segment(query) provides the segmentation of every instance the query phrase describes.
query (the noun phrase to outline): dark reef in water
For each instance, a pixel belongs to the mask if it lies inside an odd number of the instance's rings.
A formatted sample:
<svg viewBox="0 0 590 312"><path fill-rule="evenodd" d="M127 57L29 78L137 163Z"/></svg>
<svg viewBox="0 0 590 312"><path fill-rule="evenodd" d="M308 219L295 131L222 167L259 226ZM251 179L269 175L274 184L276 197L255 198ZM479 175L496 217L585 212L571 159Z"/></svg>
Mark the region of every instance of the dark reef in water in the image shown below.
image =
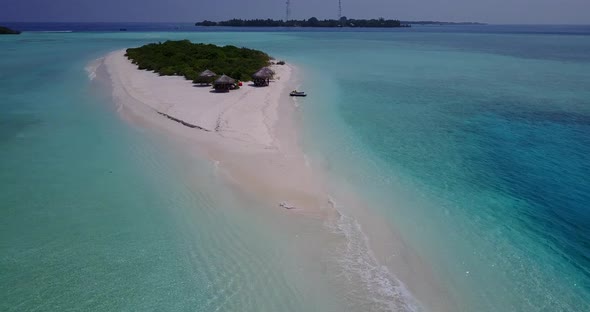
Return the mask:
<svg viewBox="0 0 590 312"><path fill-rule="evenodd" d="M7 34L18 34L22 33L20 31L16 31L6 27L0 26L0 35Z"/></svg>

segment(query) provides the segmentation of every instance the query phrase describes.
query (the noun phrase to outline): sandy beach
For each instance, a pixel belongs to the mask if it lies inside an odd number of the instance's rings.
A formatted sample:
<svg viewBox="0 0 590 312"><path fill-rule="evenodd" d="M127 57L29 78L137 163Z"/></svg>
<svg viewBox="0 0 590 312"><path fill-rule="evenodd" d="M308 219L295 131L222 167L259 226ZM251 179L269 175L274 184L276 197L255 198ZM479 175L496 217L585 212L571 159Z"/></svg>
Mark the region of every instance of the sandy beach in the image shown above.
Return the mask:
<svg viewBox="0 0 590 312"><path fill-rule="evenodd" d="M204 155L217 165L228 178L241 188L256 193L273 205L279 206L282 202L296 208L291 210L309 214L324 213L322 208L330 205L321 184L313 174L299 145L294 117L295 102L287 94L295 88L294 69L291 65L272 65L276 77L268 87L256 87L247 82L240 89L225 93L212 92L211 87L196 85L182 77L160 76L156 73L138 70L125 56L122 50L108 54L102 61L113 83L113 95L121 114L126 118L145 123L149 126L169 132L192 152ZM189 127L166 116L196 126Z"/></svg>
<svg viewBox="0 0 590 312"><path fill-rule="evenodd" d="M352 192L345 191L330 195L325 177L310 165L301 147L298 131L296 100L290 97L288 93L297 87L296 68L288 64L271 68L277 73L268 87L255 87L246 82L240 89L224 93L213 93L211 87L195 85L181 77L160 76L156 73L139 70L124 55L124 51L115 51L102 58L96 66L104 65L112 84L112 91L118 111L125 119L157 131L164 131L169 139L180 143L183 151L210 160L236 189L253 195L269 205L293 214L302 215L336 224L343 220L334 200L359 208L357 215L363 214L365 204ZM371 244L376 253L367 255L370 262L384 261L408 282L410 290L428 294L423 303L436 306L442 311L449 303L440 295L445 293L434 281L432 274L399 237L379 219L366 215L362 218L372 224L368 231L380 240L378 244ZM390 255L391 250L407 255L392 262ZM362 283L372 284L375 280L369 279ZM182 124L179 120L194 126L190 127Z"/></svg>

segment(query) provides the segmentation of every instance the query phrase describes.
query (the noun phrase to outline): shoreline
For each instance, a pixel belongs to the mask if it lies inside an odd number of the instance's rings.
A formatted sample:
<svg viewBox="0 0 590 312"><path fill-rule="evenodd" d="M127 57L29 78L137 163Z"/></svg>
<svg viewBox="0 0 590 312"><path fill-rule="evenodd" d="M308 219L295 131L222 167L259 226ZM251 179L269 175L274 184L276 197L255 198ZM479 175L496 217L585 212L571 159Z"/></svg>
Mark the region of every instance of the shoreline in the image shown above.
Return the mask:
<svg viewBox="0 0 590 312"><path fill-rule="evenodd" d="M116 51L107 55L102 61L113 84L113 95L118 106L118 110L125 118L140 122L151 128L164 129L176 138L182 138L183 144L192 153L203 155L215 163L233 183L262 196L278 207L282 201L297 208L290 211L308 214L323 214L322 209L315 208L329 206L328 198L309 165L300 147L293 115L295 110L292 98L286 96L295 83L293 78L294 68L289 65L273 65L277 78L267 87L253 87L247 82L239 89L224 93L210 92L210 87L195 86L183 77L159 76L152 72L138 70L124 55L124 51Z"/></svg>
<svg viewBox="0 0 590 312"><path fill-rule="evenodd" d="M197 87L182 77L162 77L152 72L139 70L124 57L124 51L115 51L97 62L96 67L103 65L112 84L112 91L119 114L128 121L158 131L163 131L167 137L180 144L181 150L197 157L207 159L215 165L230 184L238 190L255 196L272 207L297 216L302 216L321 221L337 234L349 240L352 234L358 242L362 255L351 255L366 257L364 266L378 268L390 262L385 258L393 243L389 240L403 244L402 240L378 218L364 216L365 221L369 219L370 232L379 232L377 245L362 237L347 232L350 228L363 234L359 224L342 214L335 202L362 207L364 203L349 193L337 194L335 200L329 192L326 177L309 163L300 143L301 138L298 129L296 101L287 95L298 84L297 69L289 65L275 66L277 79L268 87L260 88L253 87L246 84L240 89L221 94L208 92L209 88ZM385 296L399 306L399 296L406 297L402 306L416 304L415 298L420 298L421 304L439 310L453 310L441 307L451 305L440 295L444 293L431 275L430 269L423 267L415 254L404 247L404 253L408 253L408 262L392 268L394 274L379 269L371 274L379 274L368 280L360 281L364 288L374 288L384 273L387 287L393 290ZM199 128L193 128L171 120L178 119ZM191 110L184 116L178 116L184 110ZM401 282L396 276L404 276L405 283ZM363 272L354 272L363 278ZM376 254L370 250L375 247ZM345 221L354 223L341 224Z"/></svg>

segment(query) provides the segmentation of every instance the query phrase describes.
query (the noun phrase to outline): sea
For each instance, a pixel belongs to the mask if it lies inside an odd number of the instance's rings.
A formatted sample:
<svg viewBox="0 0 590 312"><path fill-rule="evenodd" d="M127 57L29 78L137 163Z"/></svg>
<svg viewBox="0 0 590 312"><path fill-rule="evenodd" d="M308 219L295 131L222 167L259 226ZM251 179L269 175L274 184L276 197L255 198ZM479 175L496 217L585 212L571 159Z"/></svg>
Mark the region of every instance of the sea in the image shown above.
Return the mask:
<svg viewBox="0 0 590 312"><path fill-rule="evenodd" d="M25 32L17 36L0 36L0 311L590 311L590 26L562 25L440 25L395 29L203 28L184 23L153 24L63 23L0 23ZM300 123L301 143L312 167L326 173L339 218L328 220L294 215L240 192L219 175L217 165L178 153L164 135L122 118L94 61L114 50L175 39L260 49L299 68L300 86L309 96L294 102ZM351 194L361 199L362 206L345 199Z"/></svg>

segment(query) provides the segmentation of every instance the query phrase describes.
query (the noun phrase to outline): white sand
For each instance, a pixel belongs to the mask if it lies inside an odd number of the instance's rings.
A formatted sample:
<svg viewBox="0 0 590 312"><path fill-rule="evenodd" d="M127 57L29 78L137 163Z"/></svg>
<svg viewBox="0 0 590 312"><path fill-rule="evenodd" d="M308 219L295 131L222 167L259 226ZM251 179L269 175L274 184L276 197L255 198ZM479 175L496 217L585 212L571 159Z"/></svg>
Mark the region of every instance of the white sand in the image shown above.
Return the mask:
<svg viewBox="0 0 590 312"><path fill-rule="evenodd" d="M290 66L272 66L277 75L275 81L270 88L259 88L246 85L239 89L226 93L213 93L210 86L202 86L196 85L182 77L172 76L160 76L147 71L141 71L124 57L124 51L118 51L110 54L105 60L110 74L118 79L118 84L123 92L150 107L158 112L166 114L209 131L213 131L222 136L268 147L273 146L272 128L277 122L277 106L286 81L288 81L292 70Z"/></svg>
<svg viewBox="0 0 590 312"><path fill-rule="evenodd" d="M277 78L269 87L257 88L245 84L241 89L219 94L210 92L211 87L197 87L182 77L162 77L152 72L138 70L124 55L124 51L116 51L106 56L102 61L112 83L114 97L122 116L134 123L169 134L169 138L182 144L184 151L206 157L217 164L221 172L238 188L255 195L277 209L283 209L285 213L302 214L310 217L338 219L338 212L330 203L323 176L310 168L300 147L297 135L294 100L288 96L288 92L295 88L293 76L296 69L288 65L274 66ZM383 255L378 258L389 264L407 282L410 289L419 293L426 304L441 311L453 311L445 293L425 264L377 217L369 220L372 232L381 232L378 245L373 244L378 255L383 248ZM345 194L342 201L360 208L363 204L354 194ZM189 128L158 113L163 113L201 128ZM390 257L390 251L401 253L403 257Z"/></svg>
<svg viewBox="0 0 590 312"><path fill-rule="evenodd" d="M218 164L228 178L241 188L254 192L278 207L282 201L297 208L289 211L316 214L329 206L328 198L308 165L300 148L293 118L294 100L287 95L295 83L291 80L294 68L289 65L276 65L272 67L276 74L269 87L254 87L247 82L239 89L224 93L211 92L211 87L197 86L181 77L160 76L154 73L137 69L124 55L124 51L116 51L106 56L103 61L113 85L113 94L121 112L125 117L157 129L169 131L175 139L182 138L184 145L192 152L203 154ZM165 114L198 127L189 128L160 114Z"/></svg>

